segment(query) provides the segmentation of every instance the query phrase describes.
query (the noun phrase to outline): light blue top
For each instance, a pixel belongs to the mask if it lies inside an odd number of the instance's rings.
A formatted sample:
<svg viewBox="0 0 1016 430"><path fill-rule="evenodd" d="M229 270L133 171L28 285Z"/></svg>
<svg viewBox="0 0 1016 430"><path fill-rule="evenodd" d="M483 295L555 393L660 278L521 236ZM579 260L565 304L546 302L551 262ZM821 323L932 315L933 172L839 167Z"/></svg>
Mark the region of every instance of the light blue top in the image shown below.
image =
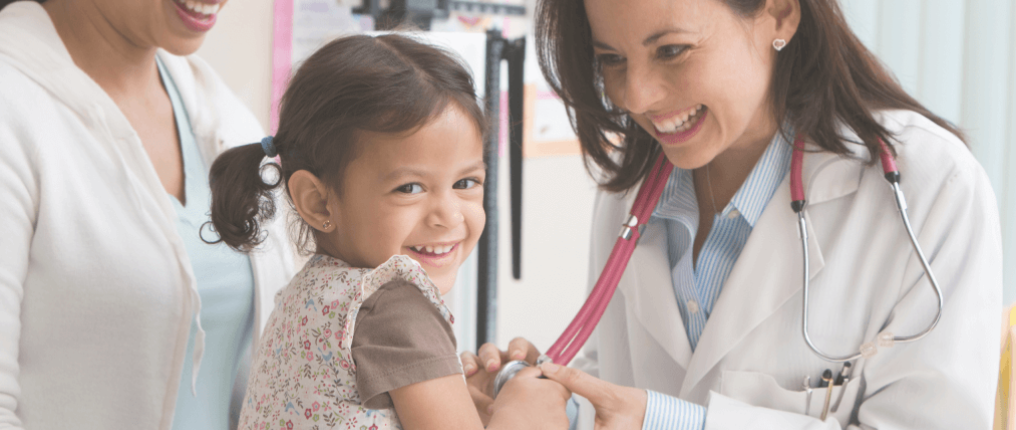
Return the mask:
<svg viewBox="0 0 1016 430"><path fill-rule="evenodd" d="M159 62L159 70L163 84L171 99L179 136L185 176L185 205L175 198L171 199L177 214L177 229L184 242L191 263L202 305L201 320L206 334L204 355L197 381L195 397L191 389L192 362L196 325L192 322L174 415L173 428L180 430L220 430L228 428L230 403L234 381L241 356L250 345L253 314L254 282L249 256L234 251L224 244L207 245L200 237L201 226L209 220L210 192L207 167L201 155L188 117L175 84Z"/></svg>
<svg viewBox="0 0 1016 430"><path fill-rule="evenodd" d="M699 212L691 171L679 169L673 171L652 217L665 220L673 286L692 351L696 348L708 318L727 278L732 270L754 227L768 203L789 171L792 148L781 133L777 133L741 187L720 213L714 215L713 224L695 263L692 257L692 248L698 228ZM706 407L650 391L643 429L705 429Z"/></svg>

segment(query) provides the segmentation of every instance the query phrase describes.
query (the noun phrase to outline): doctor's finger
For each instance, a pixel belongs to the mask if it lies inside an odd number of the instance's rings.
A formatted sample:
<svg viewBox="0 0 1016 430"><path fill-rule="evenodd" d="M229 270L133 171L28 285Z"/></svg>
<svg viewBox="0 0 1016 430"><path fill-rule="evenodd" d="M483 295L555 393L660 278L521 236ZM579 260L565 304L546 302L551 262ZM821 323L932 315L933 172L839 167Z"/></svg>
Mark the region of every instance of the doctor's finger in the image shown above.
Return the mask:
<svg viewBox="0 0 1016 430"><path fill-rule="evenodd" d="M511 360L524 360L530 364L534 364L540 355L540 351L530 342L526 339L521 337L517 337L510 342L508 348L508 355Z"/></svg>
<svg viewBox="0 0 1016 430"><path fill-rule="evenodd" d="M492 343L486 343L481 346L479 350L479 362L480 366L490 372L494 372L500 369L501 365L507 360L507 353L501 351Z"/></svg>

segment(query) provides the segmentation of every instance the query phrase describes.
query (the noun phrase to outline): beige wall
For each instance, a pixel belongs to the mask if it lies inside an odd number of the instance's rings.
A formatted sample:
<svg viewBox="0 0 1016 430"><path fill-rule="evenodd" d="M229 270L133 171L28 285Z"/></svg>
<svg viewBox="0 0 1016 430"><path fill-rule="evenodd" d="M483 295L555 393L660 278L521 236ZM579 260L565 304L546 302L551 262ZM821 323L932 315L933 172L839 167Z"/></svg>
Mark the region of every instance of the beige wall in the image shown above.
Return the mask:
<svg viewBox="0 0 1016 430"><path fill-rule="evenodd" d="M510 218L508 211L507 163L502 164L501 212L499 282L498 343L505 347L510 339L519 336L526 337L544 351L553 342L577 311L585 297L587 282L587 264L591 211L595 186L586 173L579 156L528 158L524 166L523 239L523 278L517 282L511 277ZM239 97L252 109L267 131L270 101L273 2L269 0L232 0L224 9L214 30L210 32L198 55L210 63Z"/></svg>
<svg viewBox="0 0 1016 430"><path fill-rule="evenodd" d="M252 110L267 133L270 103L271 65L273 14L273 0L232 0L227 3L220 14L215 27L207 36L204 44L196 54L211 64L230 87L248 107Z"/></svg>

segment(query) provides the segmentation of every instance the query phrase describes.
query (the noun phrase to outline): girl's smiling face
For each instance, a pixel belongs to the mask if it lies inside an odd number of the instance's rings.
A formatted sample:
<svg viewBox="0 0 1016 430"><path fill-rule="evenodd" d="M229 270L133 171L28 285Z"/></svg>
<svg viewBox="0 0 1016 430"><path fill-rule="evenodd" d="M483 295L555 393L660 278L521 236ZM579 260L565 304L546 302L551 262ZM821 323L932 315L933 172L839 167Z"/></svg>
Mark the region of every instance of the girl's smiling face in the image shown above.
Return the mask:
<svg viewBox="0 0 1016 430"><path fill-rule="evenodd" d="M458 269L476 245L484 226L483 187L486 172L480 133L474 120L453 101L446 108L418 129L402 135L361 133L357 156L345 169L341 193L331 193L327 205L333 227L318 235L318 246L322 250L356 267L376 267L394 255L407 255L419 262L443 294L449 291L455 282Z"/></svg>
<svg viewBox="0 0 1016 430"><path fill-rule="evenodd" d="M768 98L776 52L771 45L775 38L784 38L789 42L793 32L787 25L778 30L774 16L785 16L791 2L771 0L756 17L742 18L719 0L584 0L592 38L594 55L601 71L606 95L614 105L628 112L632 119L660 142L668 159L678 167L689 169L701 167L729 148L746 147L761 141L768 142L775 130Z"/></svg>

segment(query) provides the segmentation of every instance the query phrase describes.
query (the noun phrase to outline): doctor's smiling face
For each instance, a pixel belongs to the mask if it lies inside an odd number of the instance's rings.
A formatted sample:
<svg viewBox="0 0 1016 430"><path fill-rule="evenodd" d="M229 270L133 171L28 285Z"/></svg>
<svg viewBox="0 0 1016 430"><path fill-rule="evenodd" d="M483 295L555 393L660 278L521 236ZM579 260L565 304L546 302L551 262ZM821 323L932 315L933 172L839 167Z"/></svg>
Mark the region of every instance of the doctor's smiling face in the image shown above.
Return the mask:
<svg viewBox="0 0 1016 430"><path fill-rule="evenodd" d="M799 6L796 0L767 0L760 11L748 16L737 13L722 0L583 0L591 30L594 57L603 80L604 91L613 105L627 112L638 125L659 141L669 160L680 168L693 169L707 164L726 150L768 143L776 129L770 105L769 90L776 54L772 41L778 38L790 41L796 28Z"/></svg>

